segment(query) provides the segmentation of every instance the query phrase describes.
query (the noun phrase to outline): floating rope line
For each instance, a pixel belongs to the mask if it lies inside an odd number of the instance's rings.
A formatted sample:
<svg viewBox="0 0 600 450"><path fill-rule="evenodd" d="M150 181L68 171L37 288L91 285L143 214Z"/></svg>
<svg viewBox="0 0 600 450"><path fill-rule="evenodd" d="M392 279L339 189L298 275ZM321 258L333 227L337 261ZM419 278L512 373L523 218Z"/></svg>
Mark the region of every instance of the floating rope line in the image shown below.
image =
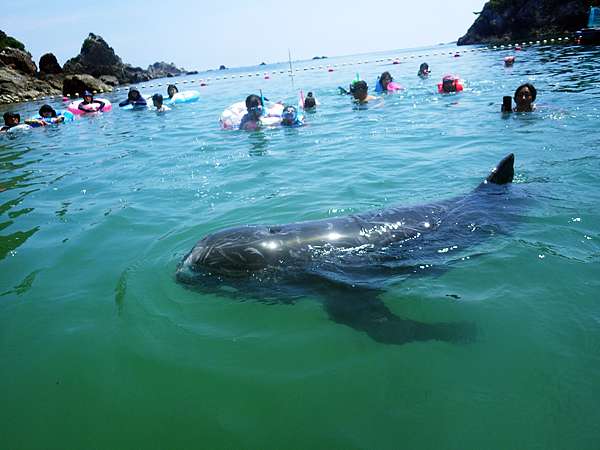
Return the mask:
<svg viewBox="0 0 600 450"><path fill-rule="evenodd" d="M262 77L269 80L271 75L285 75L292 76L296 73L303 72L325 70L332 73L336 68L390 62L399 64L403 61L411 60L417 58L422 58L438 56L459 56L496 50L509 50L513 49L518 50L528 47L551 44L568 43L572 40L573 35L566 35L562 37L499 45L493 45L462 50L433 52L382 58L371 60L359 60L351 62L323 65L316 65L293 69L233 74L220 76L188 80L174 81L171 83L159 83L144 85L139 85L140 89L166 86L170 84L199 84L206 87L209 82L216 81L232 80L244 78ZM101 90L97 93L128 91L130 85L123 87L117 87L113 89L105 91ZM46 96L48 97L32 98L33 101L39 100L52 99L56 96ZM78 98L78 92L73 95Z"/></svg>

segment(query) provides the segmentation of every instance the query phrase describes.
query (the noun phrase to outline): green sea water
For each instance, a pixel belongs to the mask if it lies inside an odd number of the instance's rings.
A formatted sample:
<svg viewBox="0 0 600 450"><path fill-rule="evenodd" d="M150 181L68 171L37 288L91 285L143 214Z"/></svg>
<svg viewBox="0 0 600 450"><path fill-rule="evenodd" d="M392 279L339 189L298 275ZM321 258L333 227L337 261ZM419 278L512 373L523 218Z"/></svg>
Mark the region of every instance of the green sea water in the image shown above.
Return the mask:
<svg viewBox="0 0 600 450"><path fill-rule="evenodd" d="M562 45L475 53L452 58L453 46L420 49L417 53L431 55L402 61L342 66L334 70L301 70L292 81L286 74L218 81L199 88L197 80L217 73L182 78L196 82L180 89L201 89L201 99L161 115L148 111L114 111L59 126L0 137L0 449L31 449L597 449L600 443L600 348L600 50ZM431 341L396 346L377 343L363 333L330 321L318 298L276 304L189 289L175 281L177 263L203 235L224 227L250 223L274 224L347 215L393 205L431 202L470 192L508 152L515 152L515 185L525 193L528 206L518 227L470 249L438 276L397 280L381 296L396 315L426 322L469 322L477 325L477 338L468 344ZM261 89L269 99L294 102L299 88L313 91L322 104L301 129L270 129L252 133L219 130L217 119L223 108ZM407 89L360 111L335 88L348 85L358 71L371 87L384 69ZM538 87L537 112L501 116L501 100L524 81ZM440 96L436 85L447 72L465 79L465 91L457 95ZM327 64L373 60L415 53L408 50L328 59ZM421 81L415 74L423 60L433 69L431 79ZM38 110L40 102L12 106L26 116ZM238 73L286 69L283 64L232 71ZM504 68L502 58L512 53L518 57L513 68ZM116 104L125 94L114 93L106 96ZM299 70L317 63L295 63ZM150 95L158 88L141 88Z"/></svg>

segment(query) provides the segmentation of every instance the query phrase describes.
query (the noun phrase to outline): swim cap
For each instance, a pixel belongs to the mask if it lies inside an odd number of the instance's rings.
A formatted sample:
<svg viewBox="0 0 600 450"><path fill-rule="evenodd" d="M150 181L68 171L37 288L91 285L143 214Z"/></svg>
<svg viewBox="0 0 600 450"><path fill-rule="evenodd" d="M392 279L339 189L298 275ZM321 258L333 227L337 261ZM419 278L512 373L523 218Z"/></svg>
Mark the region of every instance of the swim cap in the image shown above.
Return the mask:
<svg viewBox="0 0 600 450"><path fill-rule="evenodd" d="M84 97L88 96L93 97L93 95L90 91L86 90L85 90L82 96L83 97Z"/></svg>

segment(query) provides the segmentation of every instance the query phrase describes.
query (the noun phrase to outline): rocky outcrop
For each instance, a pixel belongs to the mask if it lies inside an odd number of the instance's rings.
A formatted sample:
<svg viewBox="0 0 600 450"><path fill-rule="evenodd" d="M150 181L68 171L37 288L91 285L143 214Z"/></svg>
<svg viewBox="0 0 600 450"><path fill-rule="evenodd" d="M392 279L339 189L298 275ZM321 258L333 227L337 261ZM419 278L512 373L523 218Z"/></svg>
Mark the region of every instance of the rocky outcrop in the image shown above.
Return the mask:
<svg viewBox="0 0 600 450"><path fill-rule="evenodd" d="M56 95L60 94L60 89L57 89L57 85L37 78L37 68L31 56L25 49L22 43L0 31L0 103L9 103L30 100L49 95Z"/></svg>
<svg viewBox="0 0 600 450"><path fill-rule="evenodd" d="M103 75L98 78L105 84L111 86L116 86L120 85L118 80L115 76L109 75Z"/></svg>
<svg viewBox="0 0 600 450"><path fill-rule="evenodd" d="M9 103L62 94L71 96L79 94L86 90L99 92L110 91L112 87L124 83L137 83L160 77L184 74L183 69L177 68L173 63L169 64L162 62L151 65L148 70L126 64L115 53L101 37L91 33L84 41L79 56L69 59L62 69L55 56L49 52L41 57L39 73L31 56L25 49L22 43L0 31L0 103Z"/></svg>
<svg viewBox="0 0 600 450"><path fill-rule="evenodd" d="M83 43L79 55L68 60L63 67L65 73L70 74L79 74L83 73L98 77L105 75L110 75L116 77L120 83L135 83L143 81L149 81L151 77L148 72L139 67L134 67L128 64L124 64L121 59L105 41L102 37L90 33Z"/></svg>
<svg viewBox="0 0 600 450"><path fill-rule="evenodd" d="M13 37L6 35L1 29L0 31L0 49L7 47L18 49L24 51L25 51L25 45Z"/></svg>
<svg viewBox="0 0 600 450"><path fill-rule="evenodd" d="M152 78L158 78L178 76L186 73L184 68L178 68L172 63L160 62L156 62L149 66L147 71Z"/></svg>
<svg viewBox="0 0 600 450"><path fill-rule="evenodd" d="M35 75L37 68L31 56L28 52L18 49L7 47L0 50L0 65L4 66L29 75Z"/></svg>
<svg viewBox="0 0 600 450"><path fill-rule="evenodd" d="M40 73L45 74L59 74L63 72L62 68L59 64L55 56L51 53L47 53L42 55L39 62L39 69Z"/></svg>
<svg viewBox="0 0 600 450"><path fill-rule="evenodd" d="M465 35L458 40L458 45L463 45L487 43L505 43L565 35L563 33L574 31L586 25L589 9L594 0L493 0L487 2L478 17Z"/></svg>
<svg viewBox="0 0 600 450"><path fill-rule="evenodd" d="M51 84L47 82L18 71L9 67L0 67L0 103L10 103L30 100L45 96L54 95L58 95L62 92Z"/></svg>
<svg viewBox="0 0 600 450"><path fill-rule="evenodd" d="M68 75L64 77L62 89L63 96L73 96L77 97L82 95L85 90L95 93L110 91L111 87L108 85L88 74L80 74L76 75Z"/></svg>

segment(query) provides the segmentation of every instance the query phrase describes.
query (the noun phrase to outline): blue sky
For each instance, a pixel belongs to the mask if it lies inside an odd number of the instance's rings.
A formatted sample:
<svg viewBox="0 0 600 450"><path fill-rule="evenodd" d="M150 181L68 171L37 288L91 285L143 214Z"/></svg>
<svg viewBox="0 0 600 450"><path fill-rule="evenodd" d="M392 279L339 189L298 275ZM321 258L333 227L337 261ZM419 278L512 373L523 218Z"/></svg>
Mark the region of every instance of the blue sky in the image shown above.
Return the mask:
<svg viewBox="0 0 600 450"><path fill-rule="evenodd" d="M316 55L335 56L431 45L455 40L465 33L476 17L473 12L482 10L485 0L462 0L453 2L438 0L420 0L408 2L382 2L326 0L244 2L240 0L195 2L179 0L160 1L150 0L105 0L98 2L55 0L51 2L12 2L10 8L5 8L0 18L0 29L22 41L37 62L43 53L53 52L61 64L79 53L82 42L89 32L101 35L125 62L144 67L156 61L172 62L187 69L203 70L217 67L221 64L231 67L286 61L289 47L294 59L309 59Z"/></svg>

